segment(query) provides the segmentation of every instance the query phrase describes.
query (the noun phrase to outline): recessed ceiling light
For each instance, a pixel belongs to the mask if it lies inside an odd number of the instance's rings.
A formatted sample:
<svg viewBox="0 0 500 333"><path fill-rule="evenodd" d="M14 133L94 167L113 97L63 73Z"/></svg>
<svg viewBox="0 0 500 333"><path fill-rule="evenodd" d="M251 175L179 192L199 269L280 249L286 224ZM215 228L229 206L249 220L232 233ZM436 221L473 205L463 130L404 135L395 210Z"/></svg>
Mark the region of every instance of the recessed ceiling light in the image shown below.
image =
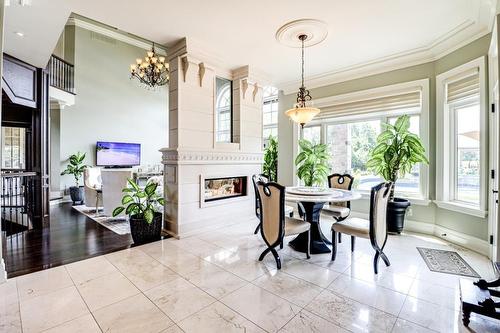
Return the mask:
<svg viewBox="0 0 500 333"><path fill-rule="evenodd" d="M18 32L20 31L14 33L16 34L16 35L20 37L24 37L24 33L22 32Z"/></svg>

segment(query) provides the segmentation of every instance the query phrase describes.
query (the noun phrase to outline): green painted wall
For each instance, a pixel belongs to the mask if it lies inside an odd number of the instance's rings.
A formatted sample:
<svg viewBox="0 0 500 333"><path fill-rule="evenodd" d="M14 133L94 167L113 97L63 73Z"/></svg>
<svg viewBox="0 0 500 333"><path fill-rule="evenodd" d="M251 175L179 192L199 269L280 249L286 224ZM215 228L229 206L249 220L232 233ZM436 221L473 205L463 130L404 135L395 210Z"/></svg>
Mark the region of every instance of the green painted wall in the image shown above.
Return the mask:
<svg viewBox="0 0 500 333"><path fill-rule="evenodd" d="M384 86L422 79L429 79L430 87L429 142L431 143L428 152L430 161L429 174L429 184L430 200L435 199L435 178L436 166L435 157L436 153L434 144L436 137L436 76L453 68L479 57L487 55L491 37L490 33L453 52L435 61L352 80L312 89L310 94L316 99ZM432 203L427 206L412 206L409 218L414 221L435 224L484 240L488 239L488 220L441 209ZM284 95L280 93L279 108L279 127L278 131L279 149L279 182L286 185L292 185L294 176L292 167L293 163L292 133L293 129L291 121L284 115L284 111L290 108L295 101L295 94ZM368 214L368 200L353 201L353 210Z"/></svg>

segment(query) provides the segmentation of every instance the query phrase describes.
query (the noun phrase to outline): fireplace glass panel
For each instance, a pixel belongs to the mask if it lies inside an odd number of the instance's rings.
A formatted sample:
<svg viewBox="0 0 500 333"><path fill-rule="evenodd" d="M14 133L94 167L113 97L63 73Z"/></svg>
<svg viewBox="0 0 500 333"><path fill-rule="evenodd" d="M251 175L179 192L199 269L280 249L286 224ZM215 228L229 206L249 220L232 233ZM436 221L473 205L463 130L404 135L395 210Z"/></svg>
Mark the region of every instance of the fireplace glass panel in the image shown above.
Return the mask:
<svg viewBox="0 0 500 333"><path fill-rule="evenodd" d="M205 179L204 184L204 201L207 202L225 199L247 195L247 177L246 176L242 177L233 177L215 178Z"/></svg>

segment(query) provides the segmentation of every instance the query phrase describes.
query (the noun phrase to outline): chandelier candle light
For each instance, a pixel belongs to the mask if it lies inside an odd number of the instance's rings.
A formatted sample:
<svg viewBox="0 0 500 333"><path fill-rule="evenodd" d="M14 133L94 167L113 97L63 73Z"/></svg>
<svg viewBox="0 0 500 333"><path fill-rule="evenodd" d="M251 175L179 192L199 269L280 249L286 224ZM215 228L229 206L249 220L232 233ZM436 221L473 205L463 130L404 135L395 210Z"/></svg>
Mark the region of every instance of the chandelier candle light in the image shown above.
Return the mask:
<svg viewBox="0 0 500 333"><path fill-rule="evenodd" d="M302 59L302 65L301 86L297 94L297 102L294 108L288 110L284 113L289 117L296 123L300 124L303 129L305 124L311 121L314 117L320 113L320 109L312 107L312 98L309 91L305 88L304 79L304 43L308 36L304 34L302 34L297 37L301 41Z"/></svg>
<svg viewBox="0 0 500 333"><path fill-rule="evenodd" d="M136 78L143 84L148 87L153 88L165 85L169 82L169 65L164 56L160 56L156 53L155 48L153 43L151 51L147 51L147 56L143 59L140 58L136 59L136 64L131 64L130 66L131 78Z"/></svg>

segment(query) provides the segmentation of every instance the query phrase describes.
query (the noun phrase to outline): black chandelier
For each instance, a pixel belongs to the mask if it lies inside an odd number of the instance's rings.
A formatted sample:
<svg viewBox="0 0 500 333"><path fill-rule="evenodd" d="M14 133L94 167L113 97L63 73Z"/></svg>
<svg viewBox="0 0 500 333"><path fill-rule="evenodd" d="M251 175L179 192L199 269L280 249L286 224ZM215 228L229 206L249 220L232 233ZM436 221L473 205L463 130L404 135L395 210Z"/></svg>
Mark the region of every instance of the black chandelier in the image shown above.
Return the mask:
<svg viewBox="0 0 500 333"><path fill-rule="evenodd" d="M169 66L164 56L160 56L156 53L154 43L153 43L151 51L148 51L146 57L143 59L140 58L136 59L136 64L130 64L131 79L134 78L138 79L141 83L148 87L153 88L165 85L169 82Z"/></svg>

